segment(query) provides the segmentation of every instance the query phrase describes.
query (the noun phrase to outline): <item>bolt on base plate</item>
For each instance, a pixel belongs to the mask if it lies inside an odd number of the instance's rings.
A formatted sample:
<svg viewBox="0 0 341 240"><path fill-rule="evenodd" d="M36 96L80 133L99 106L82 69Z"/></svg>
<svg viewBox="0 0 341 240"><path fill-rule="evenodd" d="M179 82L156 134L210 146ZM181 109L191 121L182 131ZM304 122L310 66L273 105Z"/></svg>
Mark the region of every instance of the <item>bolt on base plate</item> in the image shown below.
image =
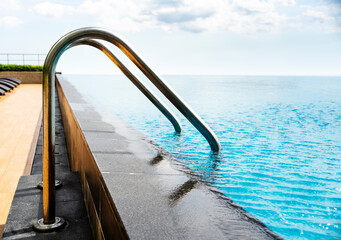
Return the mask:
<svg viewBox="0 0 341 240"><path fill-rule="evenodd" d="M59 180L55 180L55 188L57 188L62 186L62 182ZM43 181L41 181L37 186L37 188L42 189L43 189Z"/></svg>
<svg viewBox="0 0 341 240"><path fill-rule="evenodd" d="M55 217L55 222L50 224L44 224L44 220L43 218L39 219L33 223L33 229L38 232L44 232L55 231L63 227L66 222L63 218L59 217Z"/></svg>

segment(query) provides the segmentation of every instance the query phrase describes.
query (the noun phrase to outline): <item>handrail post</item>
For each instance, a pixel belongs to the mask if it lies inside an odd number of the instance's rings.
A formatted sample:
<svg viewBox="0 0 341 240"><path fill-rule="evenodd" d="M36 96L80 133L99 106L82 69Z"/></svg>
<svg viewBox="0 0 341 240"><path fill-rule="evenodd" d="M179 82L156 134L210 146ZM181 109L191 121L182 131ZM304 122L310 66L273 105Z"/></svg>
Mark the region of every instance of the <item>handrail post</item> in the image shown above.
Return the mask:
<svg viewBox="0 0 341 240"><path fill-rule="evenodd" d="M33 224L33 228L37 231L52 231L61 228L65 224L65 220L63 218L55 216L55 141L55 72L55 64L52 60L50 63L50 58L55 56L50 51L45 61L43 69L43 77L42 81L43 87L43 218L39 219Z"/></svg>

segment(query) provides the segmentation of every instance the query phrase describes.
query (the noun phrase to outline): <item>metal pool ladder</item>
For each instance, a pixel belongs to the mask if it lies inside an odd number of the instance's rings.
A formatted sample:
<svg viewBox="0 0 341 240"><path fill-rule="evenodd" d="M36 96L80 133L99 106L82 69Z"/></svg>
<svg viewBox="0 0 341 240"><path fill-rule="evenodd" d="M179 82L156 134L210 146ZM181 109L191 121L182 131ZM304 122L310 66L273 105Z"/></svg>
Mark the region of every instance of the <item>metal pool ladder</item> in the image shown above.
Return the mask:
<svg viewBox="0 0 341 240"><path fill-rule="evenodd" d="M132 49L128 44L109 31L97 28L82 28L73 31L65 35L56 42L50 50L45 60L43 70L43 168L43 218L39 219L33 224L33 228L38 231L48 231L55 230L63 226L66 222L63 218L55 216L55 96L55 74L56 66L62 54L70 48L79 45L89 45L97 48L107 55L120 69L159 109L172 123L177 132L181 132L181 125L175 116L165 107L163 103L159 100L131 73L124 66L111 52L100 43L93 39L104 40L113 44L119 48L144 74L163 94L191 123L207 140L213 152L218 153L221 148L220 144L215 134L208 126L184 101L181 97L177 95L173 89L155 73L146 64Z"/></svg>

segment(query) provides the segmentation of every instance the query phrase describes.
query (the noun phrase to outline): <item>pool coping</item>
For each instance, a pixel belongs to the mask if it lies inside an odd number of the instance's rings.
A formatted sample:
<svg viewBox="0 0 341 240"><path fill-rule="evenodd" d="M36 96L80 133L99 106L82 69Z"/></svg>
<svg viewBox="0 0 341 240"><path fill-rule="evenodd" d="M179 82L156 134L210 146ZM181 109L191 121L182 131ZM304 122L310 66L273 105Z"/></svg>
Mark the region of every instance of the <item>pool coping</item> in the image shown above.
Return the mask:
<svg viewBox="0 0 341 240"><path fill-rule="evenodd" d="M57 89L59 94L71 169L79 172L83 191L93 232L96 237L128 239L272 239L283 239L239 205L224 195L199 177L166 151L117 116L113 114L111 119L104 120L95 108L81 96L73 86L65 79L61 75L57 75Z"/></svg>

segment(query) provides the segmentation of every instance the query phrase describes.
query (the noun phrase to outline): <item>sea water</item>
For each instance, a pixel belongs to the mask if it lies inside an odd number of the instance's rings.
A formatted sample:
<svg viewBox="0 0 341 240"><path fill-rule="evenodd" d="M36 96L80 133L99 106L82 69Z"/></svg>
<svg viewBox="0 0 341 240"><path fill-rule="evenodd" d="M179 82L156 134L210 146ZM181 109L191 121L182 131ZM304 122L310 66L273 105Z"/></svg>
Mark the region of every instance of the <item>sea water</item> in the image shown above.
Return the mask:
<svg viewBox="0 0 341 240"><path fill-rule="evenodd" d="M222 150L220 155L213 155L205 139L176 109L171 108L180 119L183 126L183 134L176 135L171 124L125 76L93 76L71 75L67 77L82 95L95 104L98 109L108 108L167 150L208 182L217 188L263 222L271 229L287 239L341 239L341 81L341 77L296 77L250 76L163 76L170 85L214 131L221 142ZM171 104L165 100L168 106Z"/></svg>

